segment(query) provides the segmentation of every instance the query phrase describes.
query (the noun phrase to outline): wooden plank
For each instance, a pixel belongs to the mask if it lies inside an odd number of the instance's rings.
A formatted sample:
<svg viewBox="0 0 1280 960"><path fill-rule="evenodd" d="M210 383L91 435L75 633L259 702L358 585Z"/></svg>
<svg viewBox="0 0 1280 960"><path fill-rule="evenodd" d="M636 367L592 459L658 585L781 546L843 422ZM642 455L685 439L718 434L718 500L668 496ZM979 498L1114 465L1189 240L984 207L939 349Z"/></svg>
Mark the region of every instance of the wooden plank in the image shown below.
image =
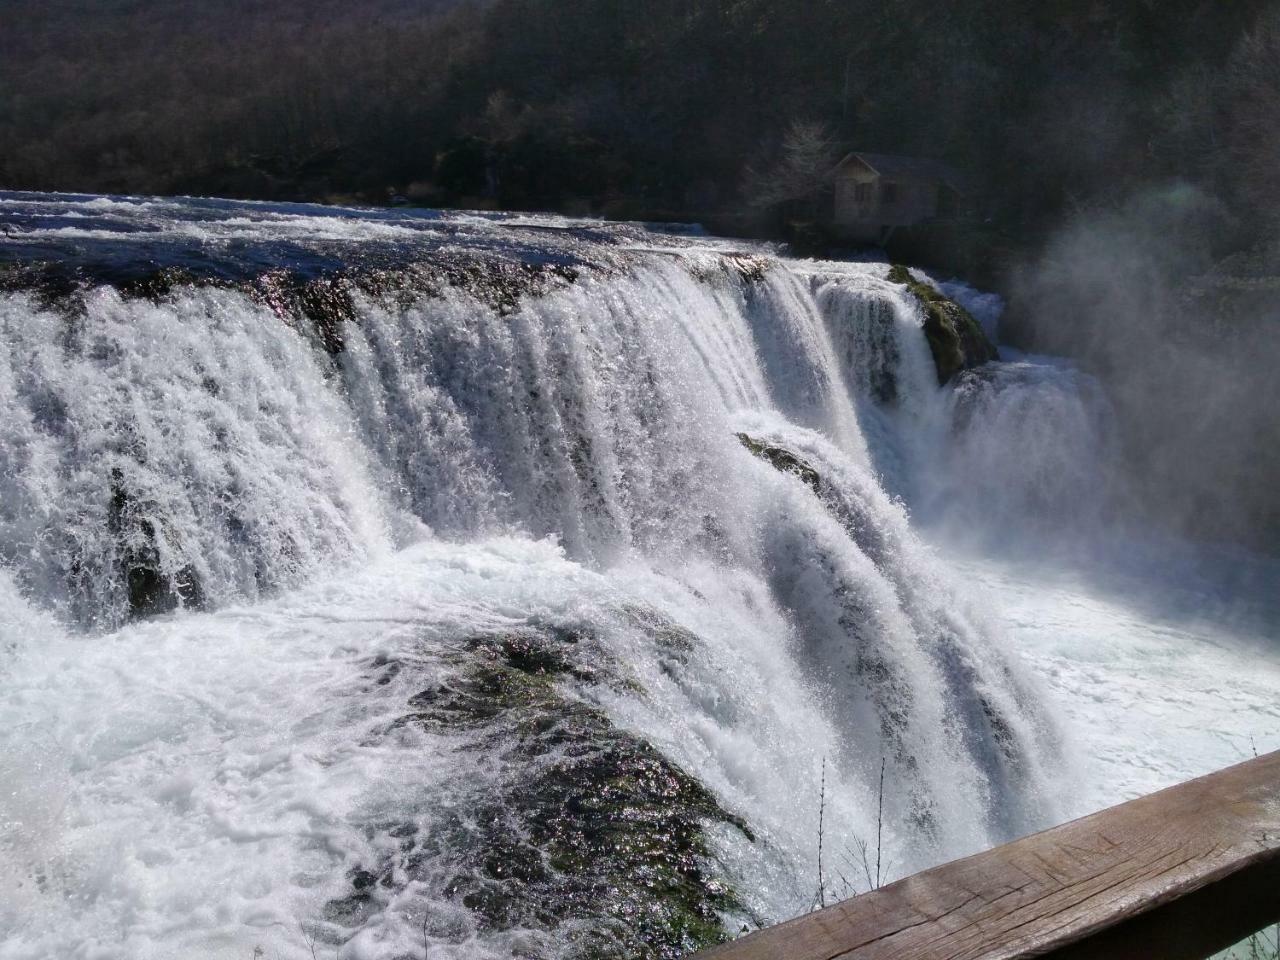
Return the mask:
<svg viewBox="0 0 1280 960"><path fill-rule="evenodd" d="M1009 960L1036 957L1070 960L1125 958L1199 960L1280 919L1280 751L901 880L883 888L698 954L699 960Z"/></svg>

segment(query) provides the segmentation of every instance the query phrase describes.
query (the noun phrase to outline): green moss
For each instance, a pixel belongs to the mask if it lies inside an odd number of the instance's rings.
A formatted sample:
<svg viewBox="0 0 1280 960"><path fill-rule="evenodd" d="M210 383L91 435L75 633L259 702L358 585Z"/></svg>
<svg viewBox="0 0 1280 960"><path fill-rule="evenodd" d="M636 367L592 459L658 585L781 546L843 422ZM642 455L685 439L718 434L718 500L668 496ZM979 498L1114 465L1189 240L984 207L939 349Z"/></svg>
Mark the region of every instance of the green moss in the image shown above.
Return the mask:
<svg viewBox="0 0 1280 960"><path fill-rule="evenodd" d="M650 607L634 604L625 604L622 609L634 623L638 625L654 642L663 653L676 657L683 663L700 642L696 635L662 613Z"/></svg>
<svg viewBox="0 0 1280 960"><path fill-rule="evenodd" d="M737 433L737 438L752 454L768 462L780 471L795 475L813 490L815 494L821 496L823 484L820 474L804 460L782 447L752 437L744 433Z"/></svg>
<svg viewBox="0 0 1280 960"><path fill-rule="evenodd" d="M530 628L508 632L475 636L465 640L466 649L475 651L488 661L497 661L525 674L540 676L568 675L583 681L596 680L598 671L595 667L577 662L573 655L573 647L587 637L574 629L561 627Z"/></svg>
<svg viewBox="0 0 1280 960"><path fill-rule="evenodd" d="M891 266L888 277L890 281L905 286L920 303L925 313L924 332L933 357L940 385L945 384L961 371L982 365L998 358L998 352L974 317L966 310L928 284L915 279L906 266L896 264Z"/></svg>
<svg viewBox="0 0 1280 960"><path fill-rule="evenodd" d="M569 957L669 959L727 939L720 916L743 909L731 891L708 872L710 852L705 833L708 822L732 824L751 837L744 822L721 808L709 791L639 736L616 728L601 709L573 694L572 680L607 681L612 667L591 631L578 627L533 622L513 629L461 638L451 671L409 699L410 709L392 728L415 724L458 737L468 751L496 761L498 777L471 791L464 802L454 799L429 815L425 829L388 824L385 833L404 837L402 854L373 871L354 873L350 895L330 903L329 918L344 924L362 919L370 901L404 877L432 886L435 896L456 900L471 911L484 930L542 929L570 937ZM374 684L403 678L404 665L383 659L375 662ZM695 642L674 626L652 618L675 649Z"/></svg>

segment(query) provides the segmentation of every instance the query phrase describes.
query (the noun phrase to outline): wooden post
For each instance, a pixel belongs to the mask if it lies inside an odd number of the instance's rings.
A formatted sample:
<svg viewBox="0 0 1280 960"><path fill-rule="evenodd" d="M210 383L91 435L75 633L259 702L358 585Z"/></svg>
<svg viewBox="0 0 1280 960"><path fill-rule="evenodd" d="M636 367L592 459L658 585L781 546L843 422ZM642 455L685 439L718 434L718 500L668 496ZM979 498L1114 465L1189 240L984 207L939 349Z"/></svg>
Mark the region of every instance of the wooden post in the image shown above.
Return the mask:
<svg viewBox="0 0 1280 960"><path fill-rule="evenodd" d="M1034 957L1061 960L1201 960L1280 919L1280 752L1276 752L902 880L883 888L698 954L699 960L1015 960Z"/></svg>

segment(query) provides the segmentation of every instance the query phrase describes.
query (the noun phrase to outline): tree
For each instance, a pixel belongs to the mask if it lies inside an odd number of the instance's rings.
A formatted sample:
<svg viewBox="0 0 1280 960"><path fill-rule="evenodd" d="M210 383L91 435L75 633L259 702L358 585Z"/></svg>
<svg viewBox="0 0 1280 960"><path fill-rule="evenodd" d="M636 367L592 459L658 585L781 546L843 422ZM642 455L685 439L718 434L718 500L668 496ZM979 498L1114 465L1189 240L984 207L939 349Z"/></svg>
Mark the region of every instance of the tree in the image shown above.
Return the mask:
<svg viewBox="0 0 1280 960"><path fill-rule="evenodd" d="M763 172L748 169L745 188L750 204L761 208L814 207L833 180L833 167L837 159L837 144L826 124L809 120L793 120L782 138L779 157L774 166Z"/></svg>

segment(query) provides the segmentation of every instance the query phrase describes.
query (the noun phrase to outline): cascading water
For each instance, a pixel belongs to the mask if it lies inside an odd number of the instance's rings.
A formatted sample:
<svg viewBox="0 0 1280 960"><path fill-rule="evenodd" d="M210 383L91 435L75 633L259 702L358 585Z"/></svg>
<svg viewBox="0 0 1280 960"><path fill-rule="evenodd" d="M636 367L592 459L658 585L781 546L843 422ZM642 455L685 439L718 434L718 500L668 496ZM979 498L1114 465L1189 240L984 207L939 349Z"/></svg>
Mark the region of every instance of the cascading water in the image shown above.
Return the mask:
<svg viewBox="0 0 1280 960"><path fill-rule="evenodd" d="M1068 378L1003 366L965 373L956 388L939 389L917 304L877 266L797 263L709 239L552 218L344 211L273 205L0 194L9 237L0 250L0 566L0 770L0 957L311 956L371 957L667 956L866 888L880 859L883 880L1039 828L1079 808L1057 802L1067 760L1037 683L1010 654L984 594L962 589L910 527L905 505L978 504L1016 460L984 430L1008 437L1049 405L1075 429L1098 410ZM1025 511L1039 510L1056 467L1024 465ZM877 823L882 764L886 817Z"/></svg>
<svg viewBox="0 0 1280 960"><path fill-rule="evenodd" d="M231 292L208 289L182 291L166 304L124 299L109 287L86 293L81 314L70 316L18 294L0 304L6 361L0 368L0 399L7 413L3 431L3 504L0 508L0 555L31 594L89 626L118 626L127 614L131 591L169 592L158 584L142 584L143 554L154 554L155 579L171 583L184 572L209 606L217 606L295 585L337 560L362 558L386 549L390 542L386 499L375 487L349 413L330 387L306 342L264 309ZM140 572L121 577L121 566Z"/></svg>

